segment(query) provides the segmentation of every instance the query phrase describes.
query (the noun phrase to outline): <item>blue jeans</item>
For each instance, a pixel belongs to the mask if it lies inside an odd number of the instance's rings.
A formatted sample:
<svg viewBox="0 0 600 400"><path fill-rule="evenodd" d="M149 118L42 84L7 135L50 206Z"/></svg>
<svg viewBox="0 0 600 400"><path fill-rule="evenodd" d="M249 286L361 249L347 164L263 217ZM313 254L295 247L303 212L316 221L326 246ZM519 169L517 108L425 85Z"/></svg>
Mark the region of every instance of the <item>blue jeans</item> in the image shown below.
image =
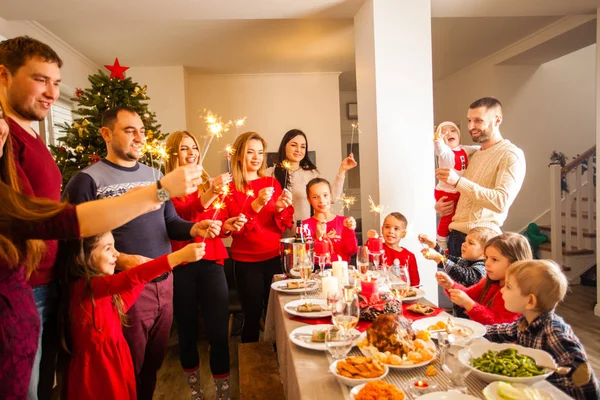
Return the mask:
<svg viewBox="0 0 600 400"><path fill-rule="evenodd" d="M58 287L57 283L52 283L32 288L37 310L40 318L41 326L38 347L31 376L27 400L49 399L51 395L54 382L54 376L56 365L56 358L58 347L58 331L57 322L58 300Z"/></svg>

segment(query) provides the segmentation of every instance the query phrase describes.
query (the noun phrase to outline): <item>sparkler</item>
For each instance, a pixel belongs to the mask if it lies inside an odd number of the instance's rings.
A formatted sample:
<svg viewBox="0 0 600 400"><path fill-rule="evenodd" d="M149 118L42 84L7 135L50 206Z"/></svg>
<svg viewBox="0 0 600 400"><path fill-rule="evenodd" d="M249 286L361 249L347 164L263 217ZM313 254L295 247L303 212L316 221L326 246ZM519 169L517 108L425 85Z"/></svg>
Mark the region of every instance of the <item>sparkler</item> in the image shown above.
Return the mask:
<svg viewBox="0 0 600 400"><path fill-rule="evenodd" d="M346 195L344 192L342 195L341 201L342 199L342 213L344 209L350 210L350 207L355 204L356 198L353 196L346 196Z"/></svg>
<svg viewBox="0 0 600 400"><path fill-rule="evenodd" d="M160 142L156 140L150 142L146 142L143 146L142 151L143 154L148 154L150 158L152 166L154 166L154 160L160 161L164 160L168 158L168 154L166 150L166 146L164 142ZM153 178L156 179L155 172L155 168L152 168Z"/></svg>
<svg viewBox="0 0 600 400"><path fill-rule="evenodd" d="M350 147L350 153L354 152L353 151L353 141L355 130L358 134L362 133L360 130L359 126L359 122L358 121L351 124L352 128L351 140Z"/></svg>
<svg viewBox="0 0 600 400"><path fill-rule="evenodd" d="M242 117L244 118L237 119L234 124L236 129L236 137L239 133L239 128L240 128L245 125L246 117Z"/></svg>
<svg viewBox="0 0 600 400"><path fill-rule="evenodd" d="M285 160L282 163L282 168L286 170L285 175L284 183L287 187L287 185L288 179L287 181L288 176L288 172L291 171L292 167L291 161Z"/></svg>
<svg viewBox="0 0 600 400"><path fill-rule="evenodd" d="M215 209L215 214L214 212L212 219L211 217L211 221L216 219L217 216L220 210L225 207L225 205L223 201L220 201L216 200L213 204L213 209ZM205 240L208 234L209 230L207 229L203 238L203 240Z"/></svg>
<svg viewBox="0 0 600 400"><path fill-rule="evenodd" d="M372 199L371 195L369 195L368 199L370 206L370 212L381 215L382 212L384 207L383 205L376 205ZM376 218L376 224L377 222L377 216Z"/></svg>
<svg viewBox="0 0 600 400"><path fill-rule="evenodd" d="M240 210L240 214L244 212L243 211L245 205L247 201L250 197L254 197L254 190L250 189L246 192L247 195L244 201Z"/></svg>
<svg viewBox="0 0 600 400"><path fill-rule="evenodd" d="M225 124L218 115L214 114L210 111L205 111L205 115L200 117L200 118L204 119L208 133L208 136L206 137L202 147L202 155L201 162L203 162L214 137L218 138L222 137L223 133L227 132L232 124L231 120Z"/></svg>
<svg viewBox="0 0 600 400"><path fill-rule="evenodd" d="M226 149L225 147L226 154L227 166L228 172L231 172L231 158L234 153L234 150L230 144L227 144Z"/></svg>

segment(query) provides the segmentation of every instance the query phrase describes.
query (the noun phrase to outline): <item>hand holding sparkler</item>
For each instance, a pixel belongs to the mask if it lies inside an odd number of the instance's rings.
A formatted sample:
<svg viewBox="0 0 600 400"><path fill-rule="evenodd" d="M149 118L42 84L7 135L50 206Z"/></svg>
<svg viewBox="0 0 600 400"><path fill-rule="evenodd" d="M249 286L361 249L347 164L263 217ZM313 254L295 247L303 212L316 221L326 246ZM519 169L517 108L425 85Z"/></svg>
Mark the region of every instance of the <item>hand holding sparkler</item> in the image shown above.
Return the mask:
<svg viewBox="0 0 600 400"><path fill-rule="evenodd" d="M344 227L354 231L356 228L356 220L352 217L350 216L345 219L343 223Z"/></svg>
<svg viewBox="0 0 600 400"><path fill-rule="evenodd" d="M267 187L260 189L255 200L253 200L251 204L256 213L261 210L271 199L274 193L274 187ZM248 192L247 199L250 195ZM252 190L252 196L254 193Z"/></svg>
<svg viewBox="0 0 600 400"><path fill-rule="evenodd" d="M435 241L431 239L428 235L424 234L419 234L418 237L419 242L426 245L430 248L434 248L437 246L436 245Z"/></svg>
<svg viewBox="0 0 600 400"><path fill-rule="evenodd" d="M202 167L198 165L190 164L188 165L179 167L164 176L160 179L161 185L170 193L171 197L183 197L196 191L198 186L202 181Z"/></svg>
<svg viewBox="0 0 600 400"><path fill-rule="evenodd" d="M213 238L219 235L222 226L222 222L218 220L204 220L198 222L194 224L190 231L190 235L193 237L197 237L201 236L204 238L208 237L209 238Z"/></svg>
<svg viewBox="0 0 600 400"><path fill-rule="evenodd" d="M354 158L354 157L353 153L350 153L342 162L340 166L339 171L340 173L344 173L349 170L357 166L357 162Z"/></svg>
<svg viewBox="0 0 600 400"><path fill-rule="evenodd" d="M232 180L231 174L229 173L224 173L219 175L212 179L211 186L212 191L216 194L220 194L226 187L228 191L228 185Z"/></svg>
<svg viewBox="0 0 600 400"><path fill-rule="evenodd" d="M317 222L316 227L315 237L318 241L319 240L327 238L327 223L325 219L322 219Z"/></svg>
<svg viewBox="0 0 600 400"><path fill-rule="evenodd" d="M373 229L369 229L367 232L367 238L370 239L379 237L379 235L377 231Z"/></svg>
<svg viewBox="0 0 600 400"><path fill-rule="evenodd" d="M279 212L291 205L292 205L292 196L291 192L287 189L284 189L279 197L276 202L276 208L278 212Z"/></svg>
<svg viewBox="0 0 600 400"><path fill-rule="evenodd" d="M205 254L205 243L190 243L181 249L172 253L168 255L169 264L170 264L172 268L185 262L194 262L199 260L203 258Z"/></svg>
<svg viewBox="0 0 600 400"><path fill-rule="evenodd" d="M243 215L245 214L239 214L238 216L230 218L225 221L223 225L223 231L226 235L227 234L231 232L239 232L247 221L247 218Z"/></svg>
<svg viewBox="0 0 600 400"><path fill-rule="evenodd" d="M454 284L454 282L445 272L439 271L435 274L438 285L442 286L443 288L448 290L452 288Z"/></svg>

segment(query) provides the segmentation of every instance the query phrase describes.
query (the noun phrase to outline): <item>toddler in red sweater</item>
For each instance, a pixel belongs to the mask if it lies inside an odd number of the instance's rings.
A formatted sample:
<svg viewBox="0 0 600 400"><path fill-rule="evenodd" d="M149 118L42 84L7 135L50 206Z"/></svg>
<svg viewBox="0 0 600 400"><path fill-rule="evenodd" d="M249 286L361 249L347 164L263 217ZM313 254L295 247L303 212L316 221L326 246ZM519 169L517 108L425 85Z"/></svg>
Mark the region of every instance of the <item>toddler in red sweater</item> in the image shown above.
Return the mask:
<svg viewBox="0 0 600 400"><path fill-rule="evenodd" d="M504 286L506 272L511 264L518 261L529 260L533 258L529 243L524 236L516 233L506 232L489 240L484 248L485 258L485 265L487 276L473 286L467 288L451 279L445 272L437 272L436 277L439 285L446 289L451 301L455 304L464 308L471 319L486 325L512 322L518 318L520 314L507 310L504 303L503 297L500 292Z"/></svg>
<svg viewBox="0 0 600 400"><path fill-rule="evenodd" d="M350 258L356 253L358 248L357 239L355 234L356 222L353 217L348 217L332 214L331 209L332 200L331 191L331 185L326 179L320 178L314 178L306 184L306 189L308 201L314 211L313 216L303 221L303 225L312 239L316 241L324 241L329 243L329 247L330 260L338 260L338 257L345 261L350 262Z"/></svg>
<svg viewBox="0 0 600 400"><path fill-rule="evenodd" d="M382 225L380 237L375 230L371 229L367 232L368 241L366 246L369 246L369 241L376 240L384 240L382 261L387 265L394 265L394 260L398 259L401 266L407 266L409 274L410 282L411 286L418 286L420 283L419 273L415 255L407 249L400 246L400 241L405 237L408 223L406 217L398 212L393 212L386 216Z"/></svg>

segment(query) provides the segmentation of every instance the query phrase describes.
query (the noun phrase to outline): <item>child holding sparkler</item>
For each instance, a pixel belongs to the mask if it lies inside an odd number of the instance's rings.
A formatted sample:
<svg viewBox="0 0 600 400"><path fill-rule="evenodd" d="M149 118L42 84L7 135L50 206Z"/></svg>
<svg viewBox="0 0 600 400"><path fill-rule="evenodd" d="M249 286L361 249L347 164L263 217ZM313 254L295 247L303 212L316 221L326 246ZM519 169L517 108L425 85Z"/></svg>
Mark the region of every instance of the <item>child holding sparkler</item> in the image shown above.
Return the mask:
<svg viewBox="0 0 600 400"><path fill-rule="evenodd" d="M418 286L420 283L420 278L416 258L414 254L405 248L400 246L400 242L406 235L407 226L408 222L405 216L398 212L392 212L386 216L383 222L381 230L381 236L379 236L375 230L371 229L367 232L368 239L367 244L368 248L379 247L370 245L370 241L379 241L383 240L383 254L384 262L391 265L397 258L402 266L407 266L410 280L411 286Z"/></svg>
<svg viewBox="0 0 600 400"><path fill-rule="evenodd" d="M221 239L196 237L194 242L204 242L206 246L206 253L202 260L185 264L174 270L174 293L173 298L174 314L178 329L180 352L180 362L191 391L191 399L203 399L203 393L200 387L198 342L198 314L195 305L199 300L210 346L210 366L216 388L217 399L229 399L229 377L230 370L229 347L229 292L223 265L228 253ZM182 218L194 222L210 218L223 220L222 236L229 236L231 232L240 230L246 221L242 214L228 219L219 218L219 209L231 178L229 173L222 174L212 179L203 171L203 182L196 192L190 194L183 198L173 198L173 203L178 214ZM168 156L165 161L165 169L167 173L179 166L191 164L201 164L198 144L195 137L188 131L177 131L170 134L166 142L166 151ZM170 241L174 252L186 246L190 242Z"/></svg>
<svg viewBox="0 0 600 400"><path fill-rule="evenodd" d="M295 220L307 220L311 215L309 204L306 200L305 188L307 183L312 179L320 177L320 173L308 156L308 142L305 133L298 129L292 129L285 134L280 144L277 156L276 165L267 170L267 174L274 176L279 183L281 187L289 189L292 193L293 200L292 204L295 211ZM333 181L331 202L334 203L337 199L341 198L346 172L356 166L357 164L352 153L343 160L339 168L338 173Z"/></svg>
<svg viewBox="0 0 600 400"><path fill-rule="evenodd" d="M344 261L350 262L350 258L357 252L358 244L355 233L356 225L355 218L336 215L331 212L332 197L331 192L331 186L329 182L322 178L313 178L306 186L306 192L309 203L314 211L314 216L303 221L303 226L307 226L311 237L315 240L319 241L324 240L330 242L329 251L331 260L337 260L339 255Z"/></svg>
<svg viewBox="0 0 600 400"><path fill-rule="evenodd" d="M277 180L265 174L265 160L266 142L257 132L247 132L238 136L233 146L231 169L233 181L230 185L231 194L224 199L225 205L224 213L230 216L246 215L247 221L239 232L232 232L231 256L235 261L235 277L245 318L241 339L243 343L259 341L260 319L267 306L273 275L281 272L279 253L280 240L283 231L292 227L294 210L292 206L292 197L290 192L281 188Z"/></svg>
<svg viewBox="0 0 600 400"><path fill-rule="evenodd" d="M463 176L468 164L468 157L480 148L479 146L460 145L460 131L458 127L454 122L448 121L444 121L438 125L434 135L435 151L438 162L438 168L452 168L457 172L459 176ZM453 186L443 182L439 182L436 187L434 193L436 201L444 197L449 201L453 201L455 211L460 195L457 189ZM445 251L447 248L447 239L449 232L449 226L454 215L454 211L451 214L441 217L437 229L437 244Z"/></svg>

